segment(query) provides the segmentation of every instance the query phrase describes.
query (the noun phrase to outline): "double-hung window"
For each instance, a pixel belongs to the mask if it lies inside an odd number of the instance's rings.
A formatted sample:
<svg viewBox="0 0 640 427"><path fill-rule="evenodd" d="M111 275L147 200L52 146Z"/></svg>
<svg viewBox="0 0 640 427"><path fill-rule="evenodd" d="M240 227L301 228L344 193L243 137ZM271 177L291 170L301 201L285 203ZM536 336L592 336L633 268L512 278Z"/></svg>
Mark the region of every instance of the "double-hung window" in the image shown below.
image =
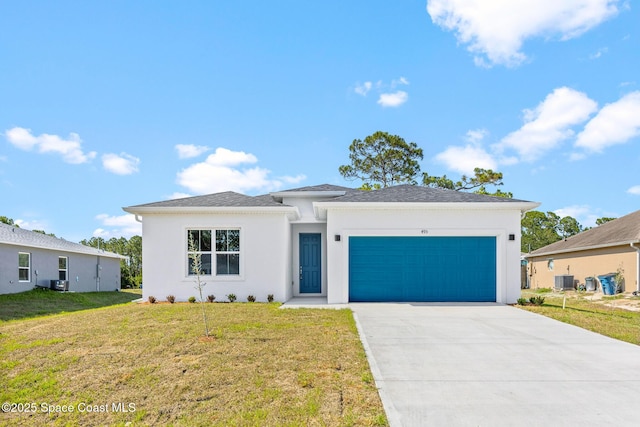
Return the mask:
<svg viewBox="0 0 640 427"><path fill-rule="evenodd" d="M240 275L240 229L189 229L187 232L188 275L195 275L198 267L202 275L214 275L219 276Z"/></svg>
<svg viewBox="0 0 640 427"><path fill-rule="evenodd" d="M58 268L59 272L59 280L68 280L68 258L60 255L59 260L59 264Z"/></svg>
<svg viewBox="0 0 640 427"><path fill-rule="evenodd" d="M31 264L30 253L19 252L18 257L18 264L19 282L30 282Z"/></svg>

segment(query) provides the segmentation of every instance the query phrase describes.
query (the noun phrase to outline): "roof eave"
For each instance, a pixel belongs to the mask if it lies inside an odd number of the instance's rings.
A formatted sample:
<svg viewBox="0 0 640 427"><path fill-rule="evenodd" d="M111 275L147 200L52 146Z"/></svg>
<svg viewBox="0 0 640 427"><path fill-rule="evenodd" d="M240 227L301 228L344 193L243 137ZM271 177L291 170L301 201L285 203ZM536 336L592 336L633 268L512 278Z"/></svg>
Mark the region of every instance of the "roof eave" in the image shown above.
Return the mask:
<svg viewBox="0 0 640 427"><path fill-rule="evenodd" d="M525 255L525 258L529 258L545 256L561 254L591 250L600 249L619 246L624 246L635 245L640 244L640 240L629 240L625 241L615 242L597 245L583 246L579 247L562 249L558 250L547 251L539 253L530 253Z"/></svg>
<svg viewBox="0 0 640 427"><path fill-rule="evenodd" d="M315 214L318 219L326 219L328 209L345 210L363 210L367 209L380 210L387 209L426 210L458 210L462 209L485 210L517 210L523 213L539 206L539 202L348 202L326 201L313 202L313 206Z"/></svg>
<svg viewBox="0 0 640 427"><path fill-rule="evenodd" d="M4 244L8 245L48 250L52 251L74 253L85 255L96 256L103 256L111 258L127 259L127 257L116 253L100 251L96 248L95 251L87 250L76 249L66 248L54 247L23 242L1 241L0 244Z"/></svg>
<svg viewBox="0 0 640 427"><path fill-rule="evenodd" d="M240 206L196 207L192 206L186 207L184 206L180 207L175 206L171 207L122 207L125 212L136 215L155 214L194 214L207 213L205 214L218 213L224 214L237 213L266 214L284 214L292 220L299 218L300 214L297 207L289 206Z"/></svg>

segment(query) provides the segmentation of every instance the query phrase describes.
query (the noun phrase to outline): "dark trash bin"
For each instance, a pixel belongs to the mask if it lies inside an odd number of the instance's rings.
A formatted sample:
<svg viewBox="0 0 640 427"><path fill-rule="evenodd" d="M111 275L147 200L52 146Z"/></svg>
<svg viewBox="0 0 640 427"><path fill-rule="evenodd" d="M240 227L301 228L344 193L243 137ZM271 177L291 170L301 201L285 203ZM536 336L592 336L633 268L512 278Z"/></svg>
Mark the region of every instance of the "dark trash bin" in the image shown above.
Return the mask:
<svg viewBox="0 0 640 427"><path fill-rule="evenodd" d="M602 290L604 295L615 295L617 286L614 279L616 274L608 274L604 275L598 276L599 282L600 280Z"/></svg>

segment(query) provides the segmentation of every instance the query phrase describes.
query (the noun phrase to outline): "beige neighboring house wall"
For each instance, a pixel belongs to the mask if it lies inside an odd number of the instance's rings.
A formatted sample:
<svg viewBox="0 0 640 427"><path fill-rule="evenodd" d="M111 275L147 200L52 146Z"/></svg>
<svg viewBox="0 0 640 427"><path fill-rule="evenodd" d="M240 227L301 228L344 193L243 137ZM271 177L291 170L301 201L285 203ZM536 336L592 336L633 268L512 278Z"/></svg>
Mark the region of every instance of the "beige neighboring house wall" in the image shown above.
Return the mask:
<svg viewBox="0 0 640 427"><path fill-rule="evenodd" d="M638 272L636 262L637 252L627 245L565 253L551 254L540 256L530 256L527 273L530 279L529 283L532 289L543 288L554 288L556 275L572 275L581 284L585 284L585 277L595 277L610 273L616 273L618 268L622 268L625 279L623 290L628 293L638 289ZM549 270L549 260L553 260L553 270ZM598 291L602 292L599 286Z"/></svg>
<svg viewBox="0 0 640 427"><path fill-rule="evenodd" d="M539 249L525 256L528 261L528 267L527 272L531 288L553 288L555 284L555 276L564 275L572 275L581 284L585 284L585 277L595 277L616 272L621 269L624 277L623 288L624 292L640 291L640 210L617 219ZM602 291L598 280L598 292ZM550 265L551 260L553 265L552 270Z"/></svg>

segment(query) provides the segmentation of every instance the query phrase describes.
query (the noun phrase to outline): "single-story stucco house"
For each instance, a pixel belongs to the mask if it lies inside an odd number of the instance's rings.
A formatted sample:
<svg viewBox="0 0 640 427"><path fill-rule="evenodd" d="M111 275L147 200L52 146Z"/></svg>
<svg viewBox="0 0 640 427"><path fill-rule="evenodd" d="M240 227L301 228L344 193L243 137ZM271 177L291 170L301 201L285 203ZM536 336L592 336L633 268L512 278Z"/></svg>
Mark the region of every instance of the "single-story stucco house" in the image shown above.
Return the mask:
<svg viewBox="0 0 640 427"><path fill-rule="evenodd" d="M640 291L640 210L583 232L538 249L527 255L529 280L531 288L551 288L556 287L556 276L571 276L581 284L585 284L586 277L596 277L614 273L620 268L624 276L623 290L627 292Z"/></svg>
<svg viewBox="0 0 640 427"><path fill-rule="evenodd" d="M227 192L144 204L122 208L142 222L144 297L153 296L161 300L172 294L180 301L197 295L194 272L190 262L190 252L201 255L205 296L213 293L219 301L234 293L241 302L251 295L264 302L270 293L278 302L305 296L325 297L328 303L344 303L358 301L494 301L513 304L520 295L520 221L522 213L536 207L538 203L419 186L403 185L366 191L325 184L253 196Z"/></svg>
<svg viewBox="0 0 640 427"><path fill-rule="evenodd" d="M125 257L114 253L107 252L62 239L10 225L0 223L0 294L16 293L30 290L36 287L51 287L51 282L56 281L57 289L79 292L104 291L112 291L120 289L120 260Z"/></svg>

